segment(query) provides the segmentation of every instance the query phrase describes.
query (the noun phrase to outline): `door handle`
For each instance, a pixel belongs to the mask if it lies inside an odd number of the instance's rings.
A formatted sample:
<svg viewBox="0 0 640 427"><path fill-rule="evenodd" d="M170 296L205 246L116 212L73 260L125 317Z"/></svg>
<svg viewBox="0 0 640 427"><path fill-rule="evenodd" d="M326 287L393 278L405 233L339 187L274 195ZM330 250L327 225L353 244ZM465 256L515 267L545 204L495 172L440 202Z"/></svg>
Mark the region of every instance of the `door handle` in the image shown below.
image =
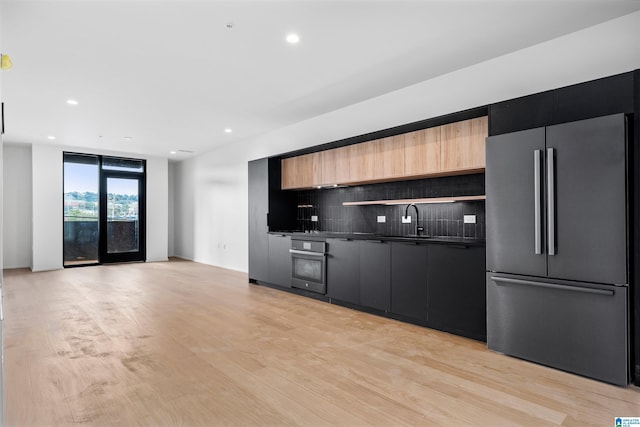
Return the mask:
<svg viewBox="0 0 640 427"><path fill-rule="evenodd" d="M534 150L534 234L534 246L535 254L542 254L542 242L541 199L541 150Z"/></svg>
<svg viewBox="0 0 640 427"><path fill-rule="evenodd" d="M548 211L547 213L548 217L547 221L548 225L548 255L552 256L556 254L556 247L555 212L555 182L554 159L554 148L547 148L547 191L548 199L547 203Z"/></svg>
<svg viewBox="0 0 640 427"><path fill-rule="evenodd" d="M491 277L491 280L495 282L499 285L503 284L507 284L523 285L550 289L563 290L575 292L614 296L614 290L609 290L589 288L549 283L539 282L517 279L497 277Z"/></svg>

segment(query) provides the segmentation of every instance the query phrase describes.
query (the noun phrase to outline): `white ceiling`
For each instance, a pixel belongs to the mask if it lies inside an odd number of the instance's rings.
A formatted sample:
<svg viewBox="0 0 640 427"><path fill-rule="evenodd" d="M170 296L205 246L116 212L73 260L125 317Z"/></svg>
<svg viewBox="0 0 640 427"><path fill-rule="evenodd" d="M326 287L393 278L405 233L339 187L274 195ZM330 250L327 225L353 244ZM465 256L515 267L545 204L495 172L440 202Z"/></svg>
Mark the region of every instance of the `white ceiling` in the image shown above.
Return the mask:
<svg viewBox="0 0 640 427"><path fill-rule="evenodd" d="M245 1L185 0L163 1L59 1L3 0L0 4L0 51L11 56L15 67L0 74L6 124L5 143L43 143L182 159L208 151L224 144L240 144L242 140L334 110L639 10L639 0L559 1L461 1L368 1L362 0L340 1ZM302 38L298 45L288 45L284 39L293 30ZM65 100L76 99L80 105L70 107ZM171 150L193 151L170 155Z"/></svg>

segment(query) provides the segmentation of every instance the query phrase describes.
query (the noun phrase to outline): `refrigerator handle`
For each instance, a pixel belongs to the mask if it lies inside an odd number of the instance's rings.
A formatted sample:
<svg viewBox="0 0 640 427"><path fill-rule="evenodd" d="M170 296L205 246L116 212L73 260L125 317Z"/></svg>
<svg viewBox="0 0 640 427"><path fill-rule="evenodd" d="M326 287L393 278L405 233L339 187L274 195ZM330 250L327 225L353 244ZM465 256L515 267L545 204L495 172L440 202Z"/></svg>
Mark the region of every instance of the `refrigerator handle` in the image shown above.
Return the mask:
<svg viewBox="0 0 640 427"><path fill-rule="evenodd" d="M547 205L548 209L548 217L547 221L548 225L548 255L552 256L556 254L555 223L555 181L554 158L554 148L547 148L547 189L548 201Z"/></svg>
<svg viewBox="0 0 640 427"><path fill-rule="evenodd" d="M541 201L541 150L534 150L534 234L535 255L542 254L542 244Z"/></svg>

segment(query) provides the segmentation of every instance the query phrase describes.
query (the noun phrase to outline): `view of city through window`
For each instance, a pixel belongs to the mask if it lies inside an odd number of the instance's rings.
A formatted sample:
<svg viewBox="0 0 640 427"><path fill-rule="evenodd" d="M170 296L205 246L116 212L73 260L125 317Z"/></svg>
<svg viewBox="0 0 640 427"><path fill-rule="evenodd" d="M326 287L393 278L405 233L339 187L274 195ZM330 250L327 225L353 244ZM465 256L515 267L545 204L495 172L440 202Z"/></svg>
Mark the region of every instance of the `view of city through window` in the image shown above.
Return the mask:
<svg viewBox="0 0 640 427"><path fill-rule="evenodd" d="M72 191L64 194L64 213L65 221L98 221L99 215L99 197L98 193L92 192L84 192ZM109 219L136 219L138 214L138 194L127 194L109 193L107 196L107 214Z"/></svg>
<svg viewBox="0 0 640 427"><path fill-rule="evenodd" d="M99 180L100 172L98 158L69 155L69 159L64 162L64 255L65 265L89 264L99 262L100 220L100 189ZM127 253L139 251L140 224L139 219L139 183L138 178L107 177L105 190L106 194L106 232L105 236L107 253Z"/></svg>

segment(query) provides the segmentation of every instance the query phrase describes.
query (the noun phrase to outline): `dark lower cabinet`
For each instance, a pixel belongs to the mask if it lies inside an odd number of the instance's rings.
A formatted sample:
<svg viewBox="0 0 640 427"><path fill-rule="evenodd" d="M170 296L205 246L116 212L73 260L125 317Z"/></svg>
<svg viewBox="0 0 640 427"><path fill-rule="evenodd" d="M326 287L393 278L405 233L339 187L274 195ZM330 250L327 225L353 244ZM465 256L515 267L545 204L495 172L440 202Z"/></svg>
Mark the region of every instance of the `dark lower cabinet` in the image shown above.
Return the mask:
<svg viewBox="0 0 640 427"><path fill-rule="evenodd" d="M269 263L268 268L268 282L272 284L284 287L291 287L291 257L289 250L291 247L291 240L290 236L274 234L268 234L268 259Z"/></svg>
<svg viewBox="0 0 640 427"><path fill-rule="evenodd" d="M360 242L343 239L327 239L327 296L333 299L353 304L360 304Z"/></svg>
<svg viewBox="0 0 640 427"><path fill-rule="evenodd" d="M424 244L405 243L393 242L391 246L391 312L400 316L424 322L428 321L427 308L427 301L428 297L427 284L428 246Z"/></svg>
<svg viewBox="0 0 640 427"><path fill-rule="evenodd" d="M391 307L391 245L389 242L370 240L372 241L364 240L360 242L360 303L362 306L372 308L383 311L389 311Z"/></svg>
<svg viewBox="0 0 640 427"><path fill-rule="evenodd" d="M459 335L481 340L486 340L486 317L485 248L453 245L430 245L428 256L428 302L429 324L435 328Z"/></svg>

